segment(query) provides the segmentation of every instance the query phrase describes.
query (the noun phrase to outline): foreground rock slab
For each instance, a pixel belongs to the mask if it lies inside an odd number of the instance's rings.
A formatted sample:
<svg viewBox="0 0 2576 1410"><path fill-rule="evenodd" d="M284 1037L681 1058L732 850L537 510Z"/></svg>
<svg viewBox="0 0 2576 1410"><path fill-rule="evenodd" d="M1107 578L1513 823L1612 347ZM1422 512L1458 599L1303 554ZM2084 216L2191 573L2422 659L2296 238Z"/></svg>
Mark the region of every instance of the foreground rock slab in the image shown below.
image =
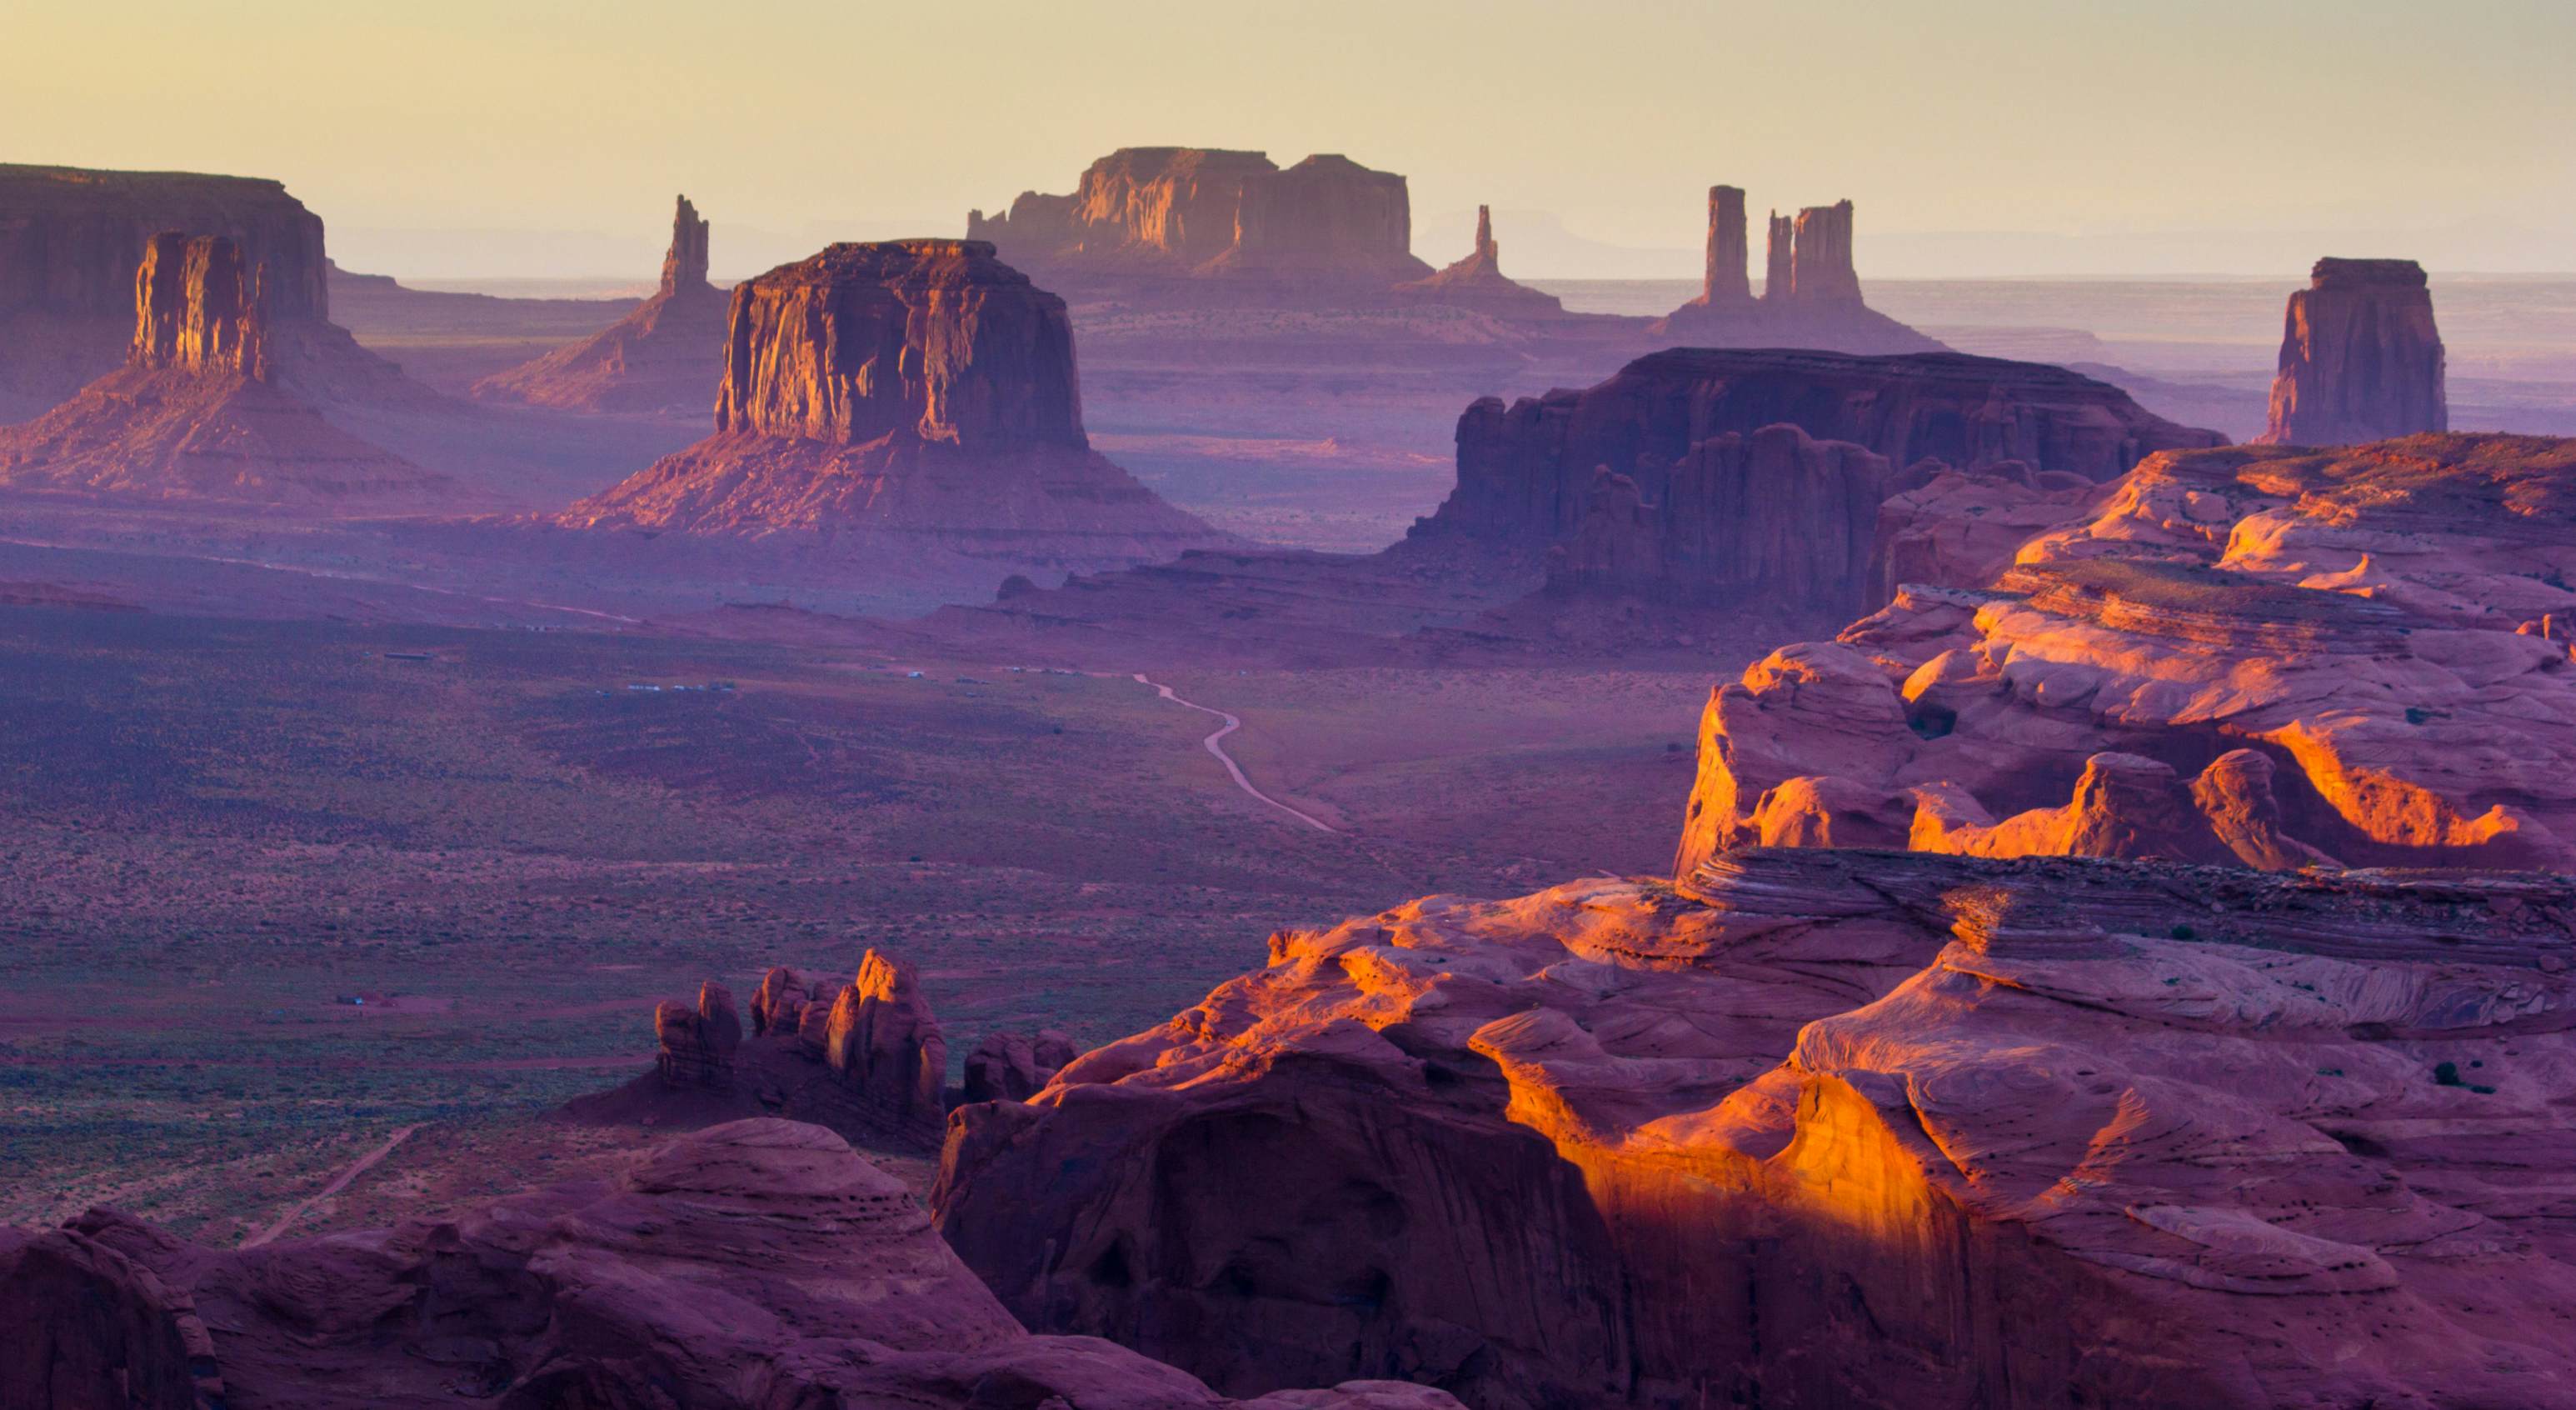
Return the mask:
<svg viewBox="0 0 2576 1410"><path fill-rule="evenodd" d="M1100 1340L1028 1335L940 1241L903 1187L822 1127L751 1119L683 1137L630 1157L604 1179L506 1199L473 1218L232 1250L201 1249L112 1211L93 1211L59 1232L0 1231L0 1310L11 1314L0 1369L0 1402L18 1410L288 1406L665 1407L669 1410L802 1410L825 1406L997 1407L1112 1406L1179 1410L1239 1406L1190 1376ZM1253 1401L1267 1410L1454 1410L1457 1401L1418 1386L1361 1384Z"/></svg>
<svg viewBox="0 0 2576 1410"><path fill-rule="evenodd" d="M952 1119L936 1209L948 1240L1030 1326L1110 1336L1237 1391L1363 1373L1437 1383L1480 1407L1749 1404L1779 1407L2576 1405L2576 1246L2565 1105L2576 1092L2576 883L2548 876L2369 873L2304 877L2140 863L1753 848L1715 860L1680 885L1596 879L1501 903L1438 896L1271 942L1271 961L1161 1026L1082 1056L1031 1101L962 1108Z"/></svg>

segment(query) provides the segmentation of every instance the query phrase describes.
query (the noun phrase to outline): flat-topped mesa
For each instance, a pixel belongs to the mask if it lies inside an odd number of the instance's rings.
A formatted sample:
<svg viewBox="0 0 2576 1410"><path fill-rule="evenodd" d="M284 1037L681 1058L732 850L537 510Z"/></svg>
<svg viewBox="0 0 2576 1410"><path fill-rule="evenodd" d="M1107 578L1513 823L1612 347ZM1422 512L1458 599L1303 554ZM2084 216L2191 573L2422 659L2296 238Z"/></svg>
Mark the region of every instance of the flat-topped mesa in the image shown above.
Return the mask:
<svg viewBox="0 0 2576 1410"><path fill-rule="evenodd" d="M1710 187L1702 301L1706 305L1732 307L1752 302L1748 265L1749 249L1745 192L1736 186L1718 185Z"/></svg>
<svg viewBox="0 0 2576 1410"><path fill-rule="evenodd" d="M264 271L266 314L272 329L323 321L327 315L323 223L274 180L181 173L134 173L0 164L0 422L10 419L13 405L34 414L122 364L131 346L134 282L148 244L165 230L224 236L235 243L245 268Z"/></svg>
<svg viewBox="0 0 2576 1410"><path fill-rule="evenodd" d="M736 288L728 317L725 365L716 406L717 430L853 444L891 437L983 450L1048 446L1085 451L1071 324L1063 301L999 260L991 243L969 240L918 239L868 244L837 244L804 261L779 267Z"/></svg>
<svg viewBox="0 0 2576 1410"><path fill-rule="evenodd" d="M1946 353L1869 356L1807 351L1682 348L1651 354L1587 391L1560 390L1511 404L1487 397L1470 406L1458 422L1457 487L1434 515L1416 524L1415 535L1462 534L1539 551L1570 536L1587 514L1597 468L1630 477L1651 505L1670 501L1675 475L1702 443L1730 434L1749 437L1779 423L1795 426L1817 441L1847 442L1900 467L1933 458L1962 471L2018 462L2037 472L2064 471L2096 482L2116 477L2156 450L2216 446L2224 438L2155 418L2113 386L2052 366Z"/></svg>
<svg viewBox="0 0 2576 1410"><path fill-rule="evenodd" d="M2448 429L2444 349L2437 330L2426 275L2414 260L2326 258L2314 264L2310 287L2290 294L2276 378L2271 388L2267 429L2257 443L2314 446L2347 445Z"/></svg>
<svg viewBox="0 0 2576 1410"><path fill-rule="evenodd" d="M1282 171L1263 152L1155 147L1122 149L1091 164L1070 196L1024 192L1003 215L969 212L968 236L993 243L1012 264L1045 274L1051 282L1116 277L1204 278L1297 276L1306 282L1338 280L1379 290L1428 275L1430 269L1411 255L1409 193L1404 176L1369 169L1341 155L1318 154Z"/></svg>
<svg viewBox="0 0 2576 1410"><path fill-rule="evenodd" d="M708 288L710 226L684 194L676 198L672 240L662 268L659 288L662 294L671 295Z"/></svg>
<svg viewBox="0 0 2576 1410"><path fill-rule="evenodd" d="M135 367L194 373L230 371L261 381L267 380L264 297L265 271L246 268L239 245L230 237L163 232L148 241L134 280L135 326L129 361Z"/></svg>

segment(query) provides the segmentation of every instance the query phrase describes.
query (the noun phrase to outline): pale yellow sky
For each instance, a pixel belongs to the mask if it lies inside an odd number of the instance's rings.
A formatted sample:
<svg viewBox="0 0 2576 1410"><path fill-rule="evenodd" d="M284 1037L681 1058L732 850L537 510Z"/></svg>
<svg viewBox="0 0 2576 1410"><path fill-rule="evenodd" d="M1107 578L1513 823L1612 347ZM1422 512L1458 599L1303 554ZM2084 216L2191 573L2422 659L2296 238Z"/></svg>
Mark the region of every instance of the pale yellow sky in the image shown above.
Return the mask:
<svg viewBox="0 0 2576 1410"><path fill-rule="evenodd" d="M1688 272L1710 182L1745 185L1756 210L1850 197L1860 203L1864 274L2295 270L2325 240L2452 269L2576 269L2576 5L2566 0L2250 0L1675 3L1665 0L1301 3L743 3L319 0L0 0L0 160L275 175L328 220L343 263L409 275L648 275L677 190L715 219L718 272L744 273L837 239L959 232L968 206L998 207L1023 188L1066 190L1087 160L1120 144L1260 147L1281 161L1329 150L1411 177L1420 250L1435 259L1465 245L1464 213L1484 201L1502 211L1506 265L1533 274Z"/></svg>

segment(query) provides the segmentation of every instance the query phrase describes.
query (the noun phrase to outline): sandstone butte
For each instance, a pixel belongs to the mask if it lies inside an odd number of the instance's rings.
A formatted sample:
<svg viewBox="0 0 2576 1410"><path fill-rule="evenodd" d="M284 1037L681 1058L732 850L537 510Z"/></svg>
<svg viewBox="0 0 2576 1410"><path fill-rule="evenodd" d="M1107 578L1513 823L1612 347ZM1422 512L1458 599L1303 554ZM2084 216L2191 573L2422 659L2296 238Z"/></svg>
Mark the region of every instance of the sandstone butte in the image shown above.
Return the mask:
<svg viewBox="0 0 2576 1410"><path fill-rule="evenodd" d="M29 423L0 428L0 486L15 491L142 500L228 500L325 508L427 506L447 497L452 482L336 428L295 390L294 372L330 363L347 335L311 319L278 321L269 314L276 298L265 266L253 265L231 237L168 232L152 237L129 281L128 362Z"/></svg>
<svg viewBox="0 0 2576 1410"><path fill-rule="evenodd" d="M1161 290L1200 300L1223 296L1220 286L1235 285L1271 297L1287 294L1382 300L1396 285L1422 280L1433 272L1411 253L1411 210L1405 177L1366 168L1341 155L1317 154L1283 170L1261 152L1156 147L1122 149L1091 164L1070 196L1023 192L1006 212L968 216L968 237L992 243L1010 263L1062 288L1111 289L1131 295ZM1174 281L1189 281L1196 289L1172 290Z"/></svg>
<svg viewBox="0 0 2576 1410"><path fill-rule="evenodd" d="M701 412L723 369L728 301L708 280L710 227L684 195L677 198L672 237L657 292L629 314L596 335L475 383L473 394L480 398L595 412Z"/></svg>
<svg viewBox="0 0 2576 1410"><path fill-rule="evenodd" d="M590 1180L500 1200L461 1218L228 1250L199 1247L112 1210L94 1210L56 1231L0 1231L0 1405L148 1410L291 1405L303 1410L454 1406L795 1410L891 1406L946 1410L1088 1406L1165 1410L1459 1410L1447 1395L1417 1386L1366 1383L1235 1401L1188 1375L1097 1339L1029 1335L941 1242L906 1188L820 1126L752 1118L669 1140Z"/></svg>
<svg viewBox="0 0 2576 1410"><path fill-rule="evenodd" d="M2161 449L2219 445L2217 433L2181 427L2148 413L2117 388L2058 368L1950 353L1870 356L1786 350L1674 349L1641 358L1597 386L1505 403L1489 397L1470 405L1457 426L1457 484L1439 509L1411 530L1415 542L1461 540L1551 556L1547 570L1554 590L1604 589L1641 595L1664 605L1709 604L1778 613L1820 631L1888 600L1900 571L1952 582L2001 562L2019 542L2002 525L2054 523L2023 506L2071 501Z"/></svg>
<svg viewBox="0 0 2576 1410"><path fill-rule="evenodd" d="M111 172L45 166L0 165L0 421L13 400L40 411L121 365L131 341L135 274L153 237L172 230L229 237L251 268L263 269L269 317L283 324L326 319L323 224L273 180L178 173Z"/></svg>
<svg viewBox="0 0 2576 1410"><path fill-rule="evenodd" d="M1790 218L1772 214L1768 228L1767 276L1759 297L1751 290L1745 191L1735 186L1710 187L1702 294L1651 325L1649 332L1663 341L1697 347L1805 348L1867 354L1946 351L1941 343L1866 306L1854 262L1852 202L1803 209Z"/></svg>
<svg viewBox="0 0 2576 1410"><path fill-rule="evenodd" d="M899 534L994 554L1094 565L1147 561L1230 540L1156 496L1090 447L1082 425L1072 329L1063 301L997 259L989 243L951 239L839 245L736 286L727 316L713 435L564 512L566 526L735 534Z"/></svg>
<svg viewBox="0 0 2576 1410"><path fill-rule="evenodd" d="M2449 429L2443 345L2439 337L2426 275L2414 261L2328 258L2314 264L2310 287L2290 294L2277 373L2270 392L2267 428L2259 443L2313 446L2347 445Z"/></svg>
<svg viewBox="0 0 2576 1410"><path fill-rule="evenodd" d="M1434 896L1324 929L1273 936L1270 961L1162 1025L1079 1057L1030 1101L967 1106L953 1114L933 1209L948 1241L1027 1326L1115 1339L1237 1394L1356 1375L1398 1376L1446 1388L1482 1410L1560 1406L1977 1407L1981 1409L2576 1405L2576 1198L2564 1105L2576 1056L2563 1015L2576 1006L2576 886L2561 876L2379 872L2289 875L2146 862L1754 848L1715 858L1678 883L1594 878L1503 903Z"/></svg>
<svg viewBox="0 0 2576 1410"><path fill-rule="evenodd" d="M2576 693L2567 624L2576 605L2576 441L2455 433L2331 451L2246 447L2158 455L2021 547L2008 569L1979 589L1912 588L1831 640L1785 646L1711 694L1677 872L1743 842L1900 847L2001 856L2065 852L2293 867L2310 864L2576 867Z"/></svg>

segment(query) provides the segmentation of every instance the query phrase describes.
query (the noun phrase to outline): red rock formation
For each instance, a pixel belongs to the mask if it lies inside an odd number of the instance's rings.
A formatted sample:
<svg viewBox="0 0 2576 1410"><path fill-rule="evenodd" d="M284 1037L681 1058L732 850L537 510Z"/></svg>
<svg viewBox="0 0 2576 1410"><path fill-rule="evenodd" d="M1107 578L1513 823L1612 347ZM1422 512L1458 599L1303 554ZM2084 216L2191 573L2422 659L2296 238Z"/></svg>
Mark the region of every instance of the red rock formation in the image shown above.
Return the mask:
<svg viewBox="0 0 2576 1410"><path fill-rule="evenodd" d="M0 1342L0 1394L13 1410L275 1405L314 1410L418 1410L468 1401L510 1407L664 1407L668 1410L769 1410L897 1405L949 1410L1081 1405L1190 1410L1243 1406L1182 1373L1104 1343L1028 1335L942 1244L904 1187L822 1127L747 1119L629 1155L604 1178L511 1197L458 1220L232 1250L197 1247L113 1211L93 1211L55 1235L0 1232L0 1300L17 1295L27 1313ZM1247 1410L1458 1410L1455 1400L1418 1387L1357 1383L1251 1402Z"/></svg>
<svg viewBox="0 0 2576 1410"><path fill-rule="evenodd" d="M945 1039L909 965L869 949L854 981L840 990L832 1005L824 1038L824 1059L865 1103L882 1113L888 1124L936 1140L945 1118L943 1097L947 1060Z"/></svg>
<svg viewBox="0 0 2576 1410"><path fill-rule="evenodd" d="M599 334L475 383L472 393L479 398L587 411L701 413L725 366L727 297L707 282L709 227L684 195L678 198L671 244L665 258L658 293Z"/></svg>
<svg viewBox="0 0 2576 1410"><path fill-rule="evenodd" d="M1648 505L1631 477L1597 468L1583 520L1549 560L1549 584L1557 590L1602 590L1650 593L1665 601L1779 601L1844 620L1875 605L1870 568L1890 472L1887 460L1849 443L1814 440L1795 425L1782 424L1745 434L1726 432L1694 444L1669 470L1654 503Z"/></svg>
<svg viewBox="0 0 2576 1410"><path fill-rule="evenodd" d="M1741 188L1719 185L1709 189L1704 281L1700 302L1707 307L1741 307L1753 301L1748 272L1749 251L1745 194Z"/></svg>
<svg viewBox="0 0 2576 1410"><path fill-rule="evenodd" d="M702 1087L720 1090L733 1086L736 1052L742 1040L741 1022L729 989L713 980L704 981L695 1008L667 1000L656 1007L655 1028L658 1049L657 1068L664 1083L674 1087Z"/></svg>
<svg viewBox="0 0 2576 1410"><path fill-rule="evenodd" d="M921 240L840 245L737 286L730 305L714 435L566 511L567 525L729 533L868 531L943 538L989 554L1098 565L1139 561L1226 540L1192 517L1172 508L1090 448L1082 427L1071 328L1063 302L995 258L991 246L974 241Z"/></svg>
<svg viewBox="0 0 2576 1410"><path fill-rule="evenodd" d="M1886 467L1934 458L1978 471L2008 464L2027 481L2032 464L2092 480L2113 477L2156 449L2217 443L2216 435L2175 426L2146 413L2113 387L2056 368L1950 354L1871 358L1809 352L1674 350L1638 360L1602 385L1504 404L1490 397L1472 405L1458 423L1458 484L1436 514L1416 525L1416 541L1462 538L1537 552L1564 543L1557 582L1615 585L1681 600L1727 599L1758 591L1842 620L1883 600L1879 510L1893 479ZM1632 483L1625 491L1597 478L1603 470ZM1607 518L1586 528L1598 493ZM1916 525L1900 516L1887 526L1898 534Z"/></svg>
<svg viewBox="0 0 2576 1410"><path fill-rule="evenodd" d="M153 236L170 229L225 236L241 254L245 268L266 269L266 299L272 320L321 320L327 316L322 224L275 181L178 173L130 173L0 164L0 391L38 398L47 406L119 365L130 342L135 276Z"/></svg>
<svg viewBox="0 0 2576 1410"><path fill-rule="evenodd" d="M1416 301L1476 309L1502 318L1553 318L1563 315L1561 300L1510 280L1499 271L1499 248L1493 237L1489 207L1479 206L1475 249L1471 254L1424 279L1397 285L1397 294Z"/></svg>
<svg viewBox="0 0 2576 1410"><path fill-rule="evenodd" d="M282 387L281 363L294 363L294 346L281 358L271 322L265 270L250 266L228 236L155 235L130 281L129 363L30 423L0 429L0 487L45 493L148 499L228 499L268 503L433 502L450 492L450 482L335 428L307 401Z"/></svg>
<svg viewBox="0 0 2576 1410"><path fill-rule="evenodd" d="M1940 343L1865 306L1852 255L1853 208L1849 201L1803 210L1793 217L1770 216L1766 278L1761 298L1754 298L1745 272L1748 254L1743 192L1736 187L1711 187L1704 284L1701 295L1649 327L1665 343L1719 347L1806 348L1865 354L1945 351Z"/></svg>
<svg viewBox="0 0 2576 1410"><path fill-rule="evenodd" d="M2444 350L2436 326L2426 276L2414 261L2324 258L2313 267L2311 286L2290 295L2278 372L2271 389L2267 430L2257 443L2314 446L2347 445L2448 429Z"/></svg>
<svg viewBox="0 0 2576 1410"><path fill-rule="evenodd" d="M1832 642L1789 647L1713 694L1702 725L1701 770L1676 868L1684 874L1728 846L1789 833L1997 854L2065 850L2192 859L2209 857L2211 836L2249 866L2300 866L2327 856L2354 865L2576 865L2576 671L2565 643L2522 627L2576 604L2576 442L2493 436L2426 436L2333 452L2243 448L2157 455L2101 495L2078 517L2029 539L1987 591L1908 590ZM2152 814L2171 824L2110 825L2103 818ZM1851 813L1849 824L1806 816L1821 805ZM2138 757L2105 773L2103 755Z"/></svg>
<svg viewBox="0 0 2576 1410"><path fill-rule="evenodd" d="M991 1033L966 1058L963 1097L964 1102L1024 1101L1051 1081L1056 1073L1078 1055L1067 1035L1051 1028L1032 1036L1014 1033Z"/></svg>
<svg viewBox="0 0 2576 1410"><path fill-rule="evenodd" d="M1853 204L1846 200L1829 207L1812 207L1801 210L1794 219L1790 279L1784 297L1792 303L1858 306L1862 301L1852 249Z"/></svg>
<svg viewBox="0 0 2576 1410"><path fill-rule="evenodd" d="M1480 1405L2063 1408L2566 1404L2576 1351L2555 1329L2576 1313L2576 1242L2546 1212L2575 1043L2550 1016L2576 1002L2576 891L2564 877L2393 873L2303 876L2150 864L1761 849L1726 856L1677 886L1599 878L1505 903L1434 897L1271 943L1271 961L1161 1026L1082 1056L1031 1102L960 1109L933 1202L947 1240L1028 1325L1105 1335L1241 1390L1356 1371L1425 1380Z"/></svg>
<svg viewBox="0 0 2576 1410"><path fill-rule="evenodd" d="M1274 289L1284 282L1307 294L1375 295L1431 273L1410 251L1410 202L1403 176L1370 170L1339 155L1315 155L1282 172L1263 153L1179 148L1127 148L1092 163L1070 197L1023 193L1004 215L969 214L968 238L992 242L1012 265L1037 273L1055 286L1088 288L1107 281L1130 293L1169 280L1244 282Z"/></svg>

